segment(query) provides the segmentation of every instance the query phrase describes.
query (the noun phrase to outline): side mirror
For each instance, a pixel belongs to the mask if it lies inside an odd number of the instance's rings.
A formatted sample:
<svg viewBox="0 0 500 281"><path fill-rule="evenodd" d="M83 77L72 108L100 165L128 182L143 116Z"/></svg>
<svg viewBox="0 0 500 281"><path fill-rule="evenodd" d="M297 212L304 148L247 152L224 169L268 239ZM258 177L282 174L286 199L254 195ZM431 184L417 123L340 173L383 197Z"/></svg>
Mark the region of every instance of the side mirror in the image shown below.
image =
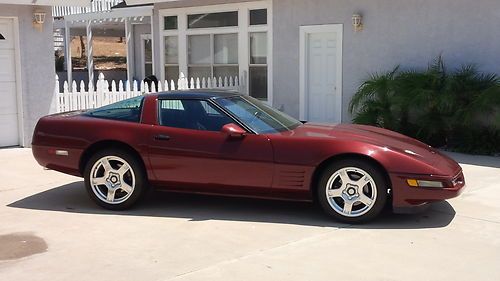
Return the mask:
<svg viewBox="0 0 500 281"><path fill-rule="evenodd" d="M229 123L222 127L221 132L227 135L231 138L236 138L240 139L245 137L246 133L246 131L239 126L233 123Z"/></svg>

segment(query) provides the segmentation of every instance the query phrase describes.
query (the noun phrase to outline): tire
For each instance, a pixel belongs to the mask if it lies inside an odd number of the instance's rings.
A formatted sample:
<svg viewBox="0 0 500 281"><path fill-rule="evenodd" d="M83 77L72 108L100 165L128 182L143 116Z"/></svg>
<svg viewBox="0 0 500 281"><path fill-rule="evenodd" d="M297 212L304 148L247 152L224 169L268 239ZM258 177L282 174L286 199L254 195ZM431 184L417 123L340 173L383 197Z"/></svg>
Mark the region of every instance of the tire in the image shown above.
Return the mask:
<svg viewBox="0 0 500 281"><path fill-rule="evenodd" d="M106 149L97 152L90 158L86 165L84 173L84 180L86 189L89 195L94 202L105 209L114 210L125 210L130 208L139 201L147 189L147 181L146 174L141 164L138 159L128 152L116 149Z"/></svg>
<svg viewBox="0 0 500 281"><path fill-rule="evenodd" d="M330 216L341 222L350 223L354 224L367 222L377 217L384 208L387 200L387 188L389 187L382 172L375 166L368 162L358 159L344 159L335 162L326 167L322 172L316 188L317 198L323 210Z"/></svg>

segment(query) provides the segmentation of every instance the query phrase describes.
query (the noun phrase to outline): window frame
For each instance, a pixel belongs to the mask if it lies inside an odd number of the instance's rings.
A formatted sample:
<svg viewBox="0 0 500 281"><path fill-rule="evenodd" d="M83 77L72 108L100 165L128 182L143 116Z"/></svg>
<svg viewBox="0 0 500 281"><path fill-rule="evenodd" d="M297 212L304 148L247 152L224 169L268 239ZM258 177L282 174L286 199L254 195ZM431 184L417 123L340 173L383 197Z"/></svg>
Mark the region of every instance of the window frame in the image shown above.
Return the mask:
<svg viewBox="0 0 500 281"><path fill-rule="evenodd" d="M179 73L183 73L189 78L188 68L190 67L188 60L188 35L194 35L221 34L238 33L238 58L239 77L240 81L246 81L245 90L242 94L249 95L249 90L250 86L248 82L250 65L250 33L259 32L267 32L267 38L267 100L263 101L272 106L273 103L273 13L271 0L204 6L164 9L159 10L160 21L159 26L161 41L160 62L162 66L160 75L161 80L165 80L165 51L164 36L178 36L178 47L179 55L178 59ZM234 27L199 28L189 29L187 15L192 14L227 12L232 11L238 11L238 26ZM267 24L259 25L250 25L250 10L267 9ZM164 22L166 16L178 16L178 30L163 30ZM216 66L232 66L213 64L212 68ZM192 65L195 66L203 66L201 65Z"/></svg>
<svg viewBox="0 0 500 281"><path fill-rule="evenodd" d="M168 128L185 130L202 132L221 133L220 131L216 131L200 130L185 128L174 127L166 126L161 124L161 102L167 100L177 100L181 101L187 100L204 101L209 104L231 120L236 124L242 128L248 133L253 134L257 134L252 129L242 122L238 118L215 102L213 98L203 98L191 97L187 98L175 97L159 97L157 100L157 104L156 108L157 110L156 119L157 117L156 125L160 127Z"/></svg>

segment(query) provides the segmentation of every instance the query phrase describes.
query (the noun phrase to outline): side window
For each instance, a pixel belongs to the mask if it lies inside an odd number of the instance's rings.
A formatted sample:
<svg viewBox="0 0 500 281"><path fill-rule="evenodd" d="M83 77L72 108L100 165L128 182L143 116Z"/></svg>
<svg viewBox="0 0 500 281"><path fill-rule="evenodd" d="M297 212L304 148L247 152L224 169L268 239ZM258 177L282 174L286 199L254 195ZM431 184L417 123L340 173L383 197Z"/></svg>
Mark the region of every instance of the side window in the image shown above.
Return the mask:
<svg viewBox="0 0 500 281"><path fill-rule="evenodd" d="M89 111L85 114L93 117L107 119L123 121L134 122L140 122L140 118L142 109L142 105L144 97L142 96L129 99Z"/></svg>
<svg viewBox="0 0 500 281"><path fill-rule="evenodd" d="M233 123L232 119L208 102L203 100L192 100L170 99L168 100L160 100L159 105L160 125L168 127L187 129L219 132L225 124Z"/></svg>

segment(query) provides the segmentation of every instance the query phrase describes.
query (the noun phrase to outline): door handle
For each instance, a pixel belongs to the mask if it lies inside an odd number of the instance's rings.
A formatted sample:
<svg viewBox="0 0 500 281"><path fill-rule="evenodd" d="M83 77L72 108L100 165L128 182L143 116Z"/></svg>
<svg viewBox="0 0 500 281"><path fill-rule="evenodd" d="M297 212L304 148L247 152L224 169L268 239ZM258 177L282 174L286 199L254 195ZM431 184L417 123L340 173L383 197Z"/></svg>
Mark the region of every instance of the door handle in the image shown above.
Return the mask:
<svg viewBox="0 0 500 281"><path fill-rule="evenodd" d="M154 138L155 140L160 141L167 141L171 139L171 137L167 135L156 135Z"/></svg>

